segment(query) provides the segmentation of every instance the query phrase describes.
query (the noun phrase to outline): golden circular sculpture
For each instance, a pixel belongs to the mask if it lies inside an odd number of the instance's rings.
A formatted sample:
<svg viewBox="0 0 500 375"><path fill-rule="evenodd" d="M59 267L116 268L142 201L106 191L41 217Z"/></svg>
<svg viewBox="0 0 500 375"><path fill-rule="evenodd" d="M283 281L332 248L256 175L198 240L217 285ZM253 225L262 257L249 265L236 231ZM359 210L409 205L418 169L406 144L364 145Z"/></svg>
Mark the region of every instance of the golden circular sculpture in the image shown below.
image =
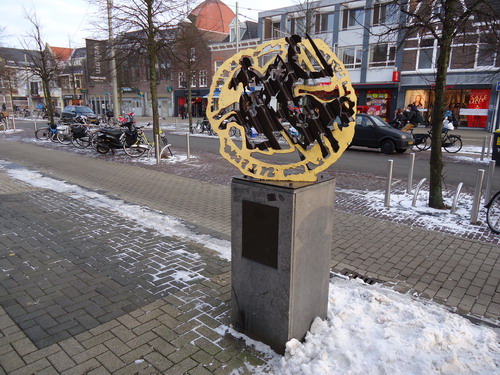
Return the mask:
<svg viewBox="0 0 500 375"><path fill-rule="evenodd" d="M213 129L219 136L221 155L240 170L244 175L264 180L313 182L317 180L317 175L333 164L347 148L353 138L355 127L356 96L347 71L327 44L321 40L303 39L295 34L286 38L265 42L255 48L243 50L226 60L217 71L212 82L206 112Z"/></svg>

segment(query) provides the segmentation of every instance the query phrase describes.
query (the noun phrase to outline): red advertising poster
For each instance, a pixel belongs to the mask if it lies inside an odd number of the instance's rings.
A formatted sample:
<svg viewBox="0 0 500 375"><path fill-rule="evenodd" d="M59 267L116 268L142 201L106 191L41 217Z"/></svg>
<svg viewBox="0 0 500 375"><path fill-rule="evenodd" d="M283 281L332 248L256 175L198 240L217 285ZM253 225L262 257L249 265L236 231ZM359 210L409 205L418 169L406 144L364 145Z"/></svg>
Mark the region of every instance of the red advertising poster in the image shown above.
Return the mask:
<svg viewBox="0 0 500 375"><path fill-rule="evenodd" d="M484 113L484 115L468 115L468 127L477 127L486 128L487 124L487 111L490 100L490 90L484 89L477 89L475 90L470 90L470 96L468 104L468 109L481 110L486 110L484 111L478 111L478 113Z"/></svg>

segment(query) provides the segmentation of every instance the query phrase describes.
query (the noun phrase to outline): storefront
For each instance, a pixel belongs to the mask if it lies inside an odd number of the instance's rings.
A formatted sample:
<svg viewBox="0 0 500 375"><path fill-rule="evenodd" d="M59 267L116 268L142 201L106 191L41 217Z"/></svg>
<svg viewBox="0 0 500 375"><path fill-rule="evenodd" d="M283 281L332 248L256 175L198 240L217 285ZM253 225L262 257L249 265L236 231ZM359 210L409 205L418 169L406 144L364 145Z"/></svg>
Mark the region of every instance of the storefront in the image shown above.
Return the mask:
<svg viewBox="0 0 500 375"><path fill-rule="evenodd" d="M363 85L354 85L354 86L358 100L357 106L358 112L366 113L376 115L388 122L393 119L396 109L396 104L398 92L397 84L384 84L373 87L363 87Z"/></svg>
<svg viewBox="0 0 500 375"><path fill-rule="evenodd" d="M480 128L487 128L488 112L491 96L491 87L487 85L482 86L476 86L472 88L463 86L446 86L445 108L452 110L455 116L459 121L459 127ZM430 122L432 119L432 112L434 107L435 93L434 89L428 87L426 88L408 88L404 94L404 106L411 104L415 104L422 113L426 121Z"/></svg>
<svg viewBox="0 0 500 375"><path fill-rule="evenodd" d="M205 114L206 108L206 99L204 99L209 93L209 89L193 89L191 93L191 108L193 117L201 117ZM184 89L176 89L174 92L174 101L175 105L174 112L175 115L180 116L180 109L187 101L188 94L188 90Z"/></svg>

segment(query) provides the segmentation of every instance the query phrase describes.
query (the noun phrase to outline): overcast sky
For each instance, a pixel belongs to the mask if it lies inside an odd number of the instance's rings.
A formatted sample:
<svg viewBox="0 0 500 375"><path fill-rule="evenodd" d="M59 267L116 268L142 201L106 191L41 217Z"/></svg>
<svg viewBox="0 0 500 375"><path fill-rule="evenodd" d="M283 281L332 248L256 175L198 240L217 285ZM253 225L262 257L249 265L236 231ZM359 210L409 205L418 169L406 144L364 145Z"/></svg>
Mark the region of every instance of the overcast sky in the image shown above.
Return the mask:
<svg viewBox="0 0 500 375"><path fill-rule="evenodd" d="M84 38L94 38L98 37L91 20L96 19L96 9L85 0L0 0L0 27L5 28L1 34L0 45L7 47L22 48L22 41L31 29L31 25L25 16L25 10L36 13L40 23L45 41L51 45L62 47L79 47L84 46ZM239 20L244 20L243 15L257 22L258 12L294 4L296 0L282 0L278 5L265 0L238 0L239 12L242 16ZM223 1L235 12L236 1Z"/></svg>

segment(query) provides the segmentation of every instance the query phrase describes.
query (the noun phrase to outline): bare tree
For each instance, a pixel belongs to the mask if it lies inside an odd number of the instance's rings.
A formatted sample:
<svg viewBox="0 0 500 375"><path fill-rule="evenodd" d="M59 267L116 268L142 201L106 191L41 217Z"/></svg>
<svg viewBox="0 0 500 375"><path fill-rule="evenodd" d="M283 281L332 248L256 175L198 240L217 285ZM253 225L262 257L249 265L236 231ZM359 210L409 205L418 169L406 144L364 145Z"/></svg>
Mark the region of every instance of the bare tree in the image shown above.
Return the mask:
<svg viewBox="0 0 500 375"><path fill-rule="evenodd" d="M210 65L210 53L206 39L210 32L205 32L197 28L193 22L187 20L179 24L175 41L173 45L170 53L174 68L177 73L182 73L186 77L185 84L188 91L188 97L187 97L189 129L192 130L192 87L197 86L196 79L200 71L209 71Z"/></svg>
<svg viewBox="0 0 500 375"><path fill-rule="evenodd" d="M153 131L155 136L156 152L157 161L160 158L158 141L160 132L159 122L158 99L157 85L158 83L158 54L171 40L169 37L179 19L181 12L180 4L172 1L152 0L115 0L113 7L113 18L115 25L115 29L120 35L120 43L127 45L129 50L143 53L147 56L148 68L148 76L153 116Z"/></svg>
<svg viewBox="0 0 500 375"><path fill-rule="evenodd" d="M61 72L62 60L52 54L46 46L42 33L42 29L35 12L30 13L26 12L26 17L32 27L27 36L22 42L26 55L29 60L29 69L32 74L40 78L46 103L45 104L50 125L54 123L54 107L50 88L53 83L57 81ZM34 51L28 47L33 44Z"/></svg>
<svg viewBox="0 0 500 375"><path fill-rule="evenodd" d="M445 90L451 51L453 42L479 30L493 40L499 41L500 25L499 0L394 0L390 2L401 16L400 23L393 25L387 25L383 35L399 34L399 39L403 44L406 39L417 35L430 37L436 40L438 48L435 75L435 99L431 123L433 133L430 163L430 183L429 206L438 209L445 208L442 195L443 169L442 148L442 139L439 135L441 134L445 107Z"/></svg>

